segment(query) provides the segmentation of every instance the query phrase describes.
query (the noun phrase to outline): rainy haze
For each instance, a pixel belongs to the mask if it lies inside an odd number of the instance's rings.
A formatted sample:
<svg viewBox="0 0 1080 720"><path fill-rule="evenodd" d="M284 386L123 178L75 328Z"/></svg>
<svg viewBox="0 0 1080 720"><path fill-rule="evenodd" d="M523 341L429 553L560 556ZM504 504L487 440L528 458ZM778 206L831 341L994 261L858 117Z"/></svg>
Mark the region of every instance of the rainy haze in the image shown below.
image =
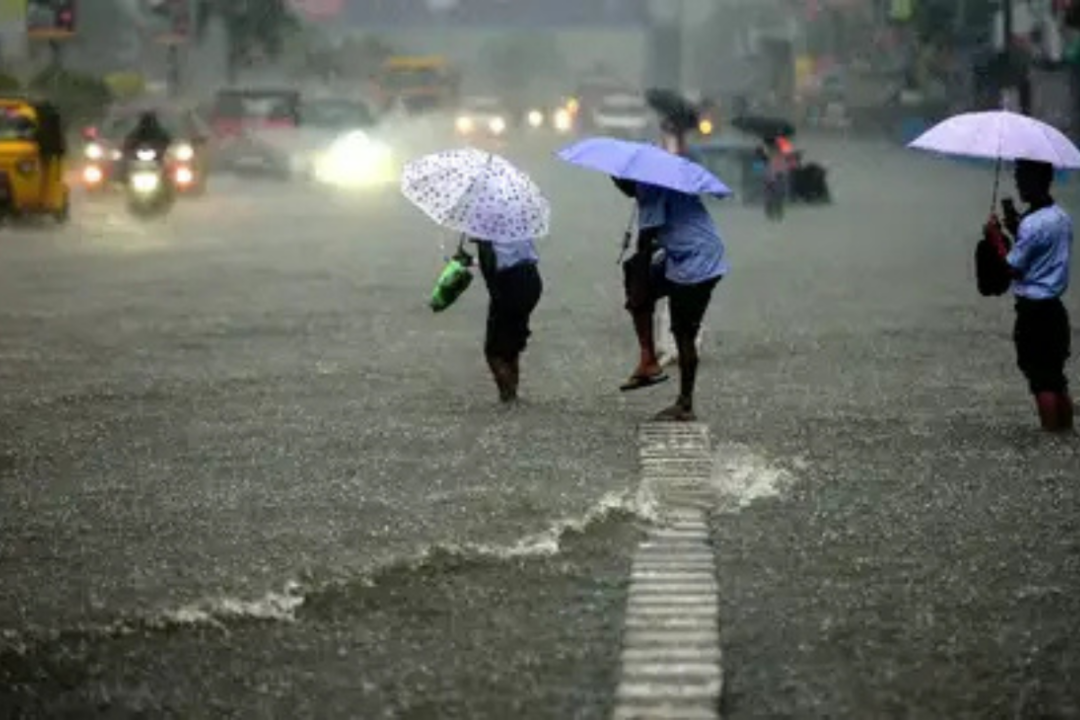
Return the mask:
<svg viewBox="0 0 1080 720"><path fill-rule="evenodd" d="M0 720L68 718L288 718L440 720L1080 719L1080 442L1072 426L1080 302L1070 284L1073 214L1080 209L1080 0L0 0Z"/></svg>

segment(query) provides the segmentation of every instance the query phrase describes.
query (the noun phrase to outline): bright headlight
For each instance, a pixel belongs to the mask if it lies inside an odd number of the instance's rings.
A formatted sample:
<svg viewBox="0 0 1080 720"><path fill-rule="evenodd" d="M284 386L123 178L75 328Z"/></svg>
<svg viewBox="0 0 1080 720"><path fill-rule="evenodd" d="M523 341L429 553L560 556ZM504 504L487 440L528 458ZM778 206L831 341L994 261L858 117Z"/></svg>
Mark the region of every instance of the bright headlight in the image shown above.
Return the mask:
<svg viewBox="0 0 1080 720"><path fill-rule="evenodd" d="M538 110L531 110L528 115L528 121L530 126L534 128L538 128L543 125L544 119L543 113Z"/></svg>
<svg viewBox="0 0 1080 720"><path fill-rule="evenodd" d="M189 144L184 143L175 147L174 152L176 159L182 162L189 162L194 158L195 152L193 147Z"/></svg>
<svg viewBox="0 0 1080 720"><path fill-rule="evenodd" d="M331 146L327 152L316 158L314 168L316 178L322 182L335 185L348 186L361 185L389 180L392 174L392 153L389 147L383 143L372 140L362 133L355 133L340 139Z"/></svg>
<svg viewBox="0 0 1080 720"><path fill-rule="evenodd" d="M132 176L132 185L135 191L141 194L151 193L157 190L160 183L160 179L158 175L154 173L137 173Z"/></svg>
<svg viewBox="0 0 1080 720"><path fill-rule="evenodd" d="M489 129L496 134L502 134L506 129L506 123L504 119L500 117L496 117L491 120L489 124Z"/></svg>
<svg viewBox="0 0 1080 720"><path fill-rule="evenodd" d="M569 110L561 109L554 115L554 124L556 129L561 132L566 132L570 130L572 126L572 116Z"/></svg>
<svg viewBox="0 0 1080 720"><path fill-rule="evenodd" d="M93 160L98 160L104 158L104 150L101 145L94 143L90 143L85 148L84 153L87 158Z"/></svg>
<svg viewBox="0 0 1080 720"><path fill-rule="evenodd" d="M157 155L156 151L149 149L140 149L136 151L136 156L138 160L146 162L151 161L156 159Z"/></svg>
<svg viewBox="0 0 1080 720"><path fill-rule="evenodd" d="M474 122L470 117L462 116L457 118L455 125L458 131L462 133L470 133L474 128Z"/></svg>

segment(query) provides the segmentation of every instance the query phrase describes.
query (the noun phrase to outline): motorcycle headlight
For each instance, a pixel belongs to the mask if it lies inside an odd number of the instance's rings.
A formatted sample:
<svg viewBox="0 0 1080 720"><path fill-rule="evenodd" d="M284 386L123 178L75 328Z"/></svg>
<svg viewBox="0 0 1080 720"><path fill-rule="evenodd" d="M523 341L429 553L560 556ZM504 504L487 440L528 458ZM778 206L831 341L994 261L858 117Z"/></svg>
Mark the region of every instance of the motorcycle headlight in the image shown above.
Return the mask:
<svg viewBox="0 0 1080 720"><path fill-rule="evenodd" d="M87 159L94 160L101 160L104 156L104 150L101 145L94 143L90 143L85 147L84 152Z"/></svg>
<svg viewBox="0 0 1080 720"><path fill-rule="evenodd" d="M132 175L132 184L135 191L142 194L151 193L157 190L160 184L160 178L156 173L141 172Z"/></svg>
<svg viewBox="0 0 1080 720"><path fill-rule="evenodd" d="M496 134L502 134L506 129L506 121L501 117L496 117L491 120L489 124L489 129Z"/></svg>
<svg viewBox="0 0 1080 720"><path fill-rule="evenodd" d="M194 158L195 154L194 148L190 144L184 143L174 147L173 153L176 159L182 162L189 162Z"/></svg>
<svg viewBox="0 0 1080 720"><path fill-rule="evenodd" d="M470 133L474 128L474 123L471 117L462 116L457 118L455 125L458 131L462 133Z"/></svg>
<svg viewBox="0 0 1080 720"><path fill-rule="evenodd" d="M528 113L528 122L531 127L538 128L542 126L544 121L544 116L542 112L534 109Z"/></svg>
<svg viewBox="0 0 1080 720"><path fill-rule="evenodd" d="M157 157L157 152L151 149L140 149L136 151L136 156L138 160L146 162L155 160Z"/></svg>

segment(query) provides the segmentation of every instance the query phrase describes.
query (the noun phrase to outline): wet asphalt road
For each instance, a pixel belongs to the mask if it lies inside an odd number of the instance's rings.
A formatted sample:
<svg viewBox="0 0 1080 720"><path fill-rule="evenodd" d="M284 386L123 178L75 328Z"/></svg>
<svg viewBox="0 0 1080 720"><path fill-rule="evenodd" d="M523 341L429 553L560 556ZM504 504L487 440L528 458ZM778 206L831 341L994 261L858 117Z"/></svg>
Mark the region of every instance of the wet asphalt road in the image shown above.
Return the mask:
<svg viewBox="0 0 1080 720"><path fill-rule="evenodd" d="M990 179L986 172L896 151L845 155L835 180L842 218L823 211L792 214L783 226L736 247L737 270L722 295L717 356L724 368L706 370L704 398L722 462L732 456L737 470L743 454L783 472L779 497L715 517L726 677L725 713L728 718L1077 718L1080 710L1080 442L1044 437L1013 360L1011 300L981 300L974 288L971 254L989 204ZM1074 215L1080 210L1075 182L1057 194ZM1073 318L1080 318L1076 289L1067 300ZM1074 362L1068 372L1075 385L1080 378ZM734 511L737 492L725 505Z"/></svg>
<svg viewBox="0 0 1080 720"><path fill-rule="evenodd" d="M634 425L670 398L674 386L627 398L614 391L635 353L620 303L615 254L628 211L604 179L578 174L531 148L516 153L552 196L556 235L541 247L547 289L524 368L527 404L510 414L498 409L480 357L484 293L473 290L449 315L433 317L423 304L441 263L437 232L393 194L334 202L315 192L223 179L203 203L182 206L167 224L133 225L115 206L86 207L64 232L9 231L0 243L0 641L0 708L17 708L12 717L604 717L614 688L623 586L640 510L620 499L635 486ZM810 150L833 166L837 208L793 210L783 225L766 225L758 211L733 207L719 214L735 270L719 289L707 335L698 412L712 426L722 460L747 454L790 472L779 495L737 510L738 491L716 518L730 717L1072 717L1077 715L1078 651L1077 443L1041 439L1011 359L1008 302L978 300L970 276L970 250L990 189L984 173L872 145L818 141ZM586 526L583 534L557 532L562 519Z"/></svg>

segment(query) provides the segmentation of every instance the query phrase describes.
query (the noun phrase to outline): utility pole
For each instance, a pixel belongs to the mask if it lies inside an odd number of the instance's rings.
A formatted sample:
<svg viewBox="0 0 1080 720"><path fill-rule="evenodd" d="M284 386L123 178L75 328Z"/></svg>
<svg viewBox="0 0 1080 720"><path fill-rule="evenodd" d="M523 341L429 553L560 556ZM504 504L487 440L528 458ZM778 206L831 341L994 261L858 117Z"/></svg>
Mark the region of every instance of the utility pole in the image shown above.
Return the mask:
<svg viewBox="0 0 1080 720"><path fill-rule="evenodd" d="M650 0L648 6L650 18L649 39L649 47L651 84L679 92L682 78L683 29L684 15L683 0Z"/></svg>
<svg viewBox="0 0 1080 720"><path fill-rule="evenodd" d="M182 88L182 78L180 49L178 44L171 44L167 46L167 87L170 97L176 98L181 94Z"/></svg>
<svg viewBox="0 0 1080 720"><path fill-rule="evenodd" d="M1013 0L999 0L1002 14L1003 46L1001 61L1004 71L1001 103L1004 108L1029 114L1031 110L1031 97L1028 58L1024 55L1016 52L1013 35L1014 31Z"/></svg>

